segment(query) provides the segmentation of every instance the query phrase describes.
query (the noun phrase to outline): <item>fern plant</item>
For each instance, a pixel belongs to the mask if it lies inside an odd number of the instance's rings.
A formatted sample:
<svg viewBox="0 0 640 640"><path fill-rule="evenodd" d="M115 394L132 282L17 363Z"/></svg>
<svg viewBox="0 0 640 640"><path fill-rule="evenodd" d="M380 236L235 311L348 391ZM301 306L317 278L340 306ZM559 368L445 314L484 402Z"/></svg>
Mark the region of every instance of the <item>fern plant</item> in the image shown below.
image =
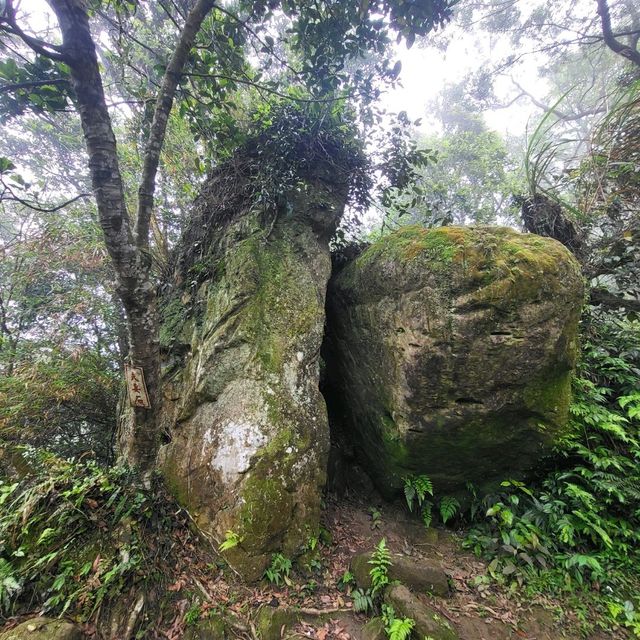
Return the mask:
<svg viewBox="0 0 640 640"><path fill-rule="evenodd" d="M429 477L425 475L419 475L417 476L411 475L404 478L404 493L407 505L410 511L413 511L415 502L417 502L417 507L421 508L427 495L433 496L433 488L432 483Z"/></svg>
<svg viewBox="0 0 640 640"><path fill-rule="evenodd" d="M439 511L443 524L445 524L455 516L459 512L460 508L460 504L456 498L449 496L445 496L440 500L439 507Z"/></svg>
<svg viewBox="0 0 640 640"><path fill-rule="evenodd" d="M291 587L292 583L289 577L292 566L291 560L280 553L277 553L272 556L272 560L270 566L265 571L264 576L268 581L277 586L279 586L284 583Z"/></svg>
<svg viewBox="0 0 640 640"><path fill-rule="evenodd" d="M396 618L394 609L392 605L383 604L381 608L381 616L387 636L389 640L406 640L411 634L416 622L411 618Z"/></svg>
<svg viewBox="0 0 640 640"><path fill-rule="evenodd" d="M423 522L427 528L431 525L433 514L433 503L425 499L427 495L433 497L433 486L429 477L423 474L418 476L412 475L407 476L403 479L405 500L410 511L413 512L415 506L418 512L419 511Z"/></svg>
<svg viewBox="0 0 640 640"><path fill-rule="evenodd" d="M374 608L374 602L371 594L371 590L364 590L359 588L352 591L353 605L354 611L362 613L366 613Z"/></svg>
<svg viewBox="0 0 640 640"><path fill-rule="evenodd" d="M219 551L222 552L233 548L237 546L242 542L243 538L236 533L228 529L225 533L225 539L219 546Z"/></svg>
<svg viewBox="0 0 640 640"><path fill-rule="evenodd" d="M376 547L369 562L372 566L369 572L371 579L372 587L371 592L372 596L376 596L380 592L389 584L388 569L392 565L390 553L386 545L386 539L382 538Z"/></svg>

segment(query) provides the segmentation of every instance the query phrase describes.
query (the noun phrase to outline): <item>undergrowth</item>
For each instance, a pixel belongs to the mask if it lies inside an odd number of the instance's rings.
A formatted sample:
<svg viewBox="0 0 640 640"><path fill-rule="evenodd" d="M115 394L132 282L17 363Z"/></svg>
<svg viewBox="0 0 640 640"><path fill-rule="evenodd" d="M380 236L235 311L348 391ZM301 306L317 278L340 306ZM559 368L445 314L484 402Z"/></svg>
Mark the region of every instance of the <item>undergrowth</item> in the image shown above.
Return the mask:
<svg viewBox="0 0 640 640"><path fill-rule="evenodd" d="M140 488L132 471L119 467L104 469L91 462L83 463L65 461L41 450L23 448L15 451L31 471L20 480L0 480L0 612L4 618L38 609L51 615L73 615L78 621L88 621L110 602L134 587L143 589L148 580L162 580L162 571L155 561L166 556L170 532L181 523L175 517L175 506L161 490L148 491Z"/></svg>
<svg viewBox="0 0 640 640"><path fill-rule="evenodd" d="M528 596L538 593L551 593L575 604L573 608L586 631L595 626L624 626L640 636L640 331L639 322L592 315L583 334L583 354L574 386L574 399L571 411L571 430L559 445L557 467L538 484L529 486L517 481L504 481L501 493L485 498L484 520L470 532L465 545L490 561L488 573L490 578Z"/></svg>

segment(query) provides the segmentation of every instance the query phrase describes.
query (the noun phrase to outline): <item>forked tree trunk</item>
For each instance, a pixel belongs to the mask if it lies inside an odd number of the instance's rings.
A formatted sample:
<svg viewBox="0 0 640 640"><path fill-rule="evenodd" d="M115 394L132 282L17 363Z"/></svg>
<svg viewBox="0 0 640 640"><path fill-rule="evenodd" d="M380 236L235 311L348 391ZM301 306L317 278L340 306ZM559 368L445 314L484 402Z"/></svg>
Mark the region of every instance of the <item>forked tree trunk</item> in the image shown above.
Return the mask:
<svg viewBox="0 0 640 640"><path fill-rule="evenodd" d="M181 72L203 21L213 6L212 0L197 0L186 21L167 69L156 103L155 112L144 160L135 233L126 206L114 135L105 99L95 46L91 33L84 2L80 0L48 0L57 17L64 41L50 57L61 59L69 66L89 159L89 165L100 221L108 251L114 264L117 280L117 290L126 312L129 337L129 361L143 369L151 405L151 409L135 408L127 417L126 424L119 437L120 453L129 462L146 471L153 467L159 442L158 417L162 401L159 391L160 367L156 294L151 274L151 257L149 251L149 222L153 207L155 180L168 119Z"/></svg>

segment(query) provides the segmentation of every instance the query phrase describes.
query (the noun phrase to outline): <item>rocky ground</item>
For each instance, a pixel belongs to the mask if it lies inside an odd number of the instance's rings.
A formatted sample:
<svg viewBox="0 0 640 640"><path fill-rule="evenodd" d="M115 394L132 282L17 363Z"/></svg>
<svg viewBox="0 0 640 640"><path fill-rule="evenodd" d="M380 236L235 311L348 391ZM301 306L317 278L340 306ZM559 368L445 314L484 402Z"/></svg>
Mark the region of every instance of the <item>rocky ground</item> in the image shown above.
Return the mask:
<svg viewBox="0 0 640 640"><path fill-rule="evenodd" d="M427 529L402 506L378 502L329 497L326 503L322 538L307 556L307 570L293 570L279 586L264 582L252 587L245 586L220 559L202 552L202 545L191 533L174 541L181 547L179 559L173 561L172 583L165 587L173 595L160 618L150 621L141 615L135 627L147 629L130 637L172 640L220 640L236 637L252 640L277 640L284 638L319 640L384 640L386 636L380 624L366 614L354 612L353 585L346 586L339 584L346 571L352 572L363 586L367 586L369 567L366 557L384 537L393 559L390 577L403 583L388 590L385 599L394 606L396 613L416 620L413 638L417 640L555 640L560 638L602 640L628 638L622 630L581 635L577 618L565 610L563 603L546 598L527 600L523 594L510 594L496 586L481 583L487 565L462 549L462 536L450 530ZM0 640L73 640L106 638L104 628L48 623L42 617L10 621L11 630L0 633ZM136 612L133 595L127 613Z"/></svg>
<svg viewBox="0 0 640 640"><path fill-rule="evenodd" d="M307 573L291 573L290 585L268 586L252 589L234 587L232 582L221 577L202 589L210 594L206 605L213 612L223 602L229 603L225 610L253 620L244 630L239 623L235 631L267 640L282 638L308 638L312 640L382 640L385 636L369 616L353 611L352 587L340 587L340 580L347 569L365 582L369 566L357 562L385 537L395 563L389 574L413 589L396 588L390 599L397 612L417 619L416 631L419 638L430 637L436 640L505 640L512 639L535 640L577 639L587 637L580 633L578 620L564 608L561 602L542 597L529 601L517 594L509 594L495 585L479 584L487 565L462 549L462 536L445 529L427 529L402 507L354 500L329 498L326 505L324 524L327 534ZM214 624L203 622L186 630L185 637L194 640L221 637ZM592 640L628 637L621 630L587 635ZM431 580L431 589L423 582Z"/></svg>

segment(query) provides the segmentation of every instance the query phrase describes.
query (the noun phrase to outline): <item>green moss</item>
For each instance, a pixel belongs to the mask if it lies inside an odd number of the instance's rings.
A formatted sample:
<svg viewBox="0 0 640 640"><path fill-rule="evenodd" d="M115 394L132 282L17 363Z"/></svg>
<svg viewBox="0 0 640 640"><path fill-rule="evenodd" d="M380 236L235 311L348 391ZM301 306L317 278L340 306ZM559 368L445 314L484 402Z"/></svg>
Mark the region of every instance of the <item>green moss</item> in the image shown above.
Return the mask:
<svg viewBox="0 0 640 640"><path fill-rule="evenodd" d="M397 427L392 419L389 415L383 415L381 419L382 424L381 435L385 453L391 465L401 467L405 465L408 456L408 452L405 442L400 438Z"/></svg>
<svg viewBox="0 0 640 640"><path fill-rule="evenodd" d="M292 626L300 620L300 613L292 609L276 608L267 606L260 609L256 622L256 629L259 640L280 640L282 637L282 630Z"/></svg>
<svg viewBox="0 0 640 640"><path fill-rule="evenodd" d="M160 309L161 323L159 335L160 345L162 349L168 349L176 343L183 332L188 318L189 312L188 308L183 304L180 298L180 292L176 292L175 294L163 302Z"/></svg>
<svg viewBox="0 0 640 640"><path fill-rule="evenodd" d="M257 474L251 476L244 484L242 488L242 499L243 503L239 513L240 535L244 538L242 546L248 550L255 549L267 549L277 541L277 537L283 533L282 523L290 518L292 506L292 497L278 479L262 476Z"/></svg>
<svg viewBox="0 0 640 640"><path fill-rule="evenodd" d="M295 342L294 338L306 335L313 329L323 311L316 294L315 287L306 270L299 267L301 259L290 239L275 238L266 243L258 235L241 242L233 251L233 260L239 267L237 272L242 273L246 284L250 284L251 297L242 312L242 329L254 346L257 358L266 373L280 374L288 355L284 352L287 346Z"/></svg>
<svg viewBox="0 0 640 640"><path fill-rule="evenodd" d="M208 619L199 621L192 627L187 629L184 636L184 640L224 640L228 635L225 622L222 616L218 615L210 615Z"/></svg>
<svg viewBox="0 0 640 640"><path fill-rule="evenodd" d="M456 227L428 229L418 225L408 225L389 235L383 237L366 250L356 261L357 268L361 268L368 264L381 258L405 261L410 261L419 257L429 259L435 265L445 266L450 264L464 242L464 233L461 229Z"/></svg>
<svg viewBox="0 0 640 640"><path fill-rule="evenodd" d="M562 424L566 422L571 398L571 370L550 369L537 376L528 384L524 391L524 398L527 408L534 413L543 416L555 424Z"/></svg>
<svg viewBox="0 0 640 640"><path fill-rule="evenodd" d="M167 488L170 493L177 501L181 506L190 507L189 498L188 486L184 474L176 468L175 462L171 458L167 458L162 465L161 473Z"/></svg>

